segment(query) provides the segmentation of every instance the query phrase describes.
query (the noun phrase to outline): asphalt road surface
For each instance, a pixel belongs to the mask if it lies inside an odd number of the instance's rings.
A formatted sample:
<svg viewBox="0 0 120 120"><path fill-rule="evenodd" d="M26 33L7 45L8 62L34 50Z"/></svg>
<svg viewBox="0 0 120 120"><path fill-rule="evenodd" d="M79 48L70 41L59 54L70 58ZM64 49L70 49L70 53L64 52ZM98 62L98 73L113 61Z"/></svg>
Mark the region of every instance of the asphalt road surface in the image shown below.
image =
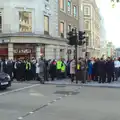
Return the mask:
<svg viewBox="0 0 120 120"><path fill-rule="evenodd" d="M11 88L5 91L1 91L0 94L0 120L120 120L120 89L112 88L87 87L73 86L52 85L27 84L25 83L14 83Z"/></svg>

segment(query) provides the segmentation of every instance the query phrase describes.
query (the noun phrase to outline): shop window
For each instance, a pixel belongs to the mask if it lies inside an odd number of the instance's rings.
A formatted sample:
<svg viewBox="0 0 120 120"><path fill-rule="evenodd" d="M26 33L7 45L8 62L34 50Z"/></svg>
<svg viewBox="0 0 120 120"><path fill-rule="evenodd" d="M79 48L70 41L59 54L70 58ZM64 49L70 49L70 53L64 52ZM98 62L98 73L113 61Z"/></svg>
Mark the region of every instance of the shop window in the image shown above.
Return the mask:
<svg viewBox="0 0 120 120"><path fill-rule="evenodd" d="M57 57L57 50L55 49L53 49L54 57L55 60Z"/></svg>
<svg viewBox="0 0 120 120"><path fill-rule="evenodd" d="M30 12L24 11L20 11L19 14L19 31L22 32L32 32L32 13Z"/></svg>
<svg viewBox="0 0 120 120"><path fill-rule="evenodd" d="M63 58L64 54L64 49L60 49L60 57Z"/></svg>
<svg viewBox="0 0 120 120"><path fill-rule="evenodd" d="M68 32L72 31L71 30L71 25L68 25Z"/></svg>
<svg viewBox="0 0 120 120"><path fill-rule="evenodd" d="M44 34L50 35L49 34L49 16L44 15Z"/></svg>

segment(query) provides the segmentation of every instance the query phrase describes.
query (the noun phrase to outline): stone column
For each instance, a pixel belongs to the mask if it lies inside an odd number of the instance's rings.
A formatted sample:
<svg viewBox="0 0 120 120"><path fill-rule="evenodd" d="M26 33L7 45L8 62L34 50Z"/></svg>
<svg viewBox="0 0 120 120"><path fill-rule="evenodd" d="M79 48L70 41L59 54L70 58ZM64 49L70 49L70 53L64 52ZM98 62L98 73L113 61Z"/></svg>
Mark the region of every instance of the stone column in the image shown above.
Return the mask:
<svg viewBox="0 0 120 120"><path fill-rule="evenodd" d="M8 43L8 59L14 59L14 54L13 51L14 53L13 47L13 43Z"/></svg>
<svg viewBox="0 0 120 120"><path fill-rule="evenodd" d="M41 51L41 46L39 45L37 46L36 47L36 59L38 60L41 56L40 57Z"/></svg>

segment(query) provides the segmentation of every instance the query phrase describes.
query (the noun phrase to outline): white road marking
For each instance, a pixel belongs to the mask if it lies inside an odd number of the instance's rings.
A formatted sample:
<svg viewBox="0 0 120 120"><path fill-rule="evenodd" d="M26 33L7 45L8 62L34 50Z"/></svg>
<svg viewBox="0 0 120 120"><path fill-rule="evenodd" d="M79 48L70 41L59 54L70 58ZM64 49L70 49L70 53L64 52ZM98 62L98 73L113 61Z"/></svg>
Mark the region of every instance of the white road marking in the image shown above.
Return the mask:
<svg viewBox="0 0 120 120"><path fill-rule="evenodd" d="M30 93L31 96L41 97L45 96L43 94L39 93Z"/></svg>
<svg viewBox="0 0 120 120"><path fill-rule="evenodd" d="M51 105L51 103L48 103L48 105Z"/></svg>
<svg viewBox="0 0 120 120"><path fill-rule="evenodd" d="M29 114L33 114L35 112L29 112Z"/></svg>
<svg viewBox="0 0 120 120"><path fill-rule="evenodd" d="M55 102L58 100L53 100Z"/></svg>
<svg viewBox="0 0 120 120"><path fill-rule="evenodd" d="M23 118L24 117L19 117L18 120L22 120Z"/></svg>
<svg viewBox="0 0 120 120"><path fill-rule="evenodd" d="M56 99L52 101L51 101L44 105L43 106L45 107L55 103L55 102L59 100ZM58 97L59 99L63 99L63 98L68 96L72 96L72 95L71 91L68 95L66 94L62 97ZM24 117L19 117L18 120L20 120L24 119ZM29 112L29 115L32 114L36 113L34 112ZM43 107L36 110L37 111L43 108ZM39 86L37 85L39 84L35 85L32 87L37 86ZM80 91L81 88L83 87L79 88ZM26 87L25 89L27 89ZM75 88L75 90L76 90L76 89Z"/></svg>
<svg viewBox="0 0 120 120"><path fill-rule="evenodd" d="M33 85L21 88L9 91L8 92L0 93L0 96L5 95L16 92L20 91L34 87L39 86L40 86L40 84L37 84Z"/></svg>

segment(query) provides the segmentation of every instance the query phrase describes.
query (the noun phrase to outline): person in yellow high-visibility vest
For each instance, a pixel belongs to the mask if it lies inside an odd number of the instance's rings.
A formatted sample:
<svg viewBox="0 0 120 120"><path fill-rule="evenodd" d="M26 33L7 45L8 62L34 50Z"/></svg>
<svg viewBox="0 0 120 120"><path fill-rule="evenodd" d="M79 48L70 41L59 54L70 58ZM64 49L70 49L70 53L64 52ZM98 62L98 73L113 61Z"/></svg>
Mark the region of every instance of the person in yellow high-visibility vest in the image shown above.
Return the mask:
<svg viewBox="0 0 120 120"><path fill-rule="evenodd" d="M64 62L62 62L61 72L62 76L62 78L65 78L66 66Z"/></svg>
<svg viewBox="0 0 120 120"><path fill-rule="evenodd" d="M60 79L61 77L61 71L62 63L61 59L59 59L56 64L57 74L57 79Z"/></svg>

